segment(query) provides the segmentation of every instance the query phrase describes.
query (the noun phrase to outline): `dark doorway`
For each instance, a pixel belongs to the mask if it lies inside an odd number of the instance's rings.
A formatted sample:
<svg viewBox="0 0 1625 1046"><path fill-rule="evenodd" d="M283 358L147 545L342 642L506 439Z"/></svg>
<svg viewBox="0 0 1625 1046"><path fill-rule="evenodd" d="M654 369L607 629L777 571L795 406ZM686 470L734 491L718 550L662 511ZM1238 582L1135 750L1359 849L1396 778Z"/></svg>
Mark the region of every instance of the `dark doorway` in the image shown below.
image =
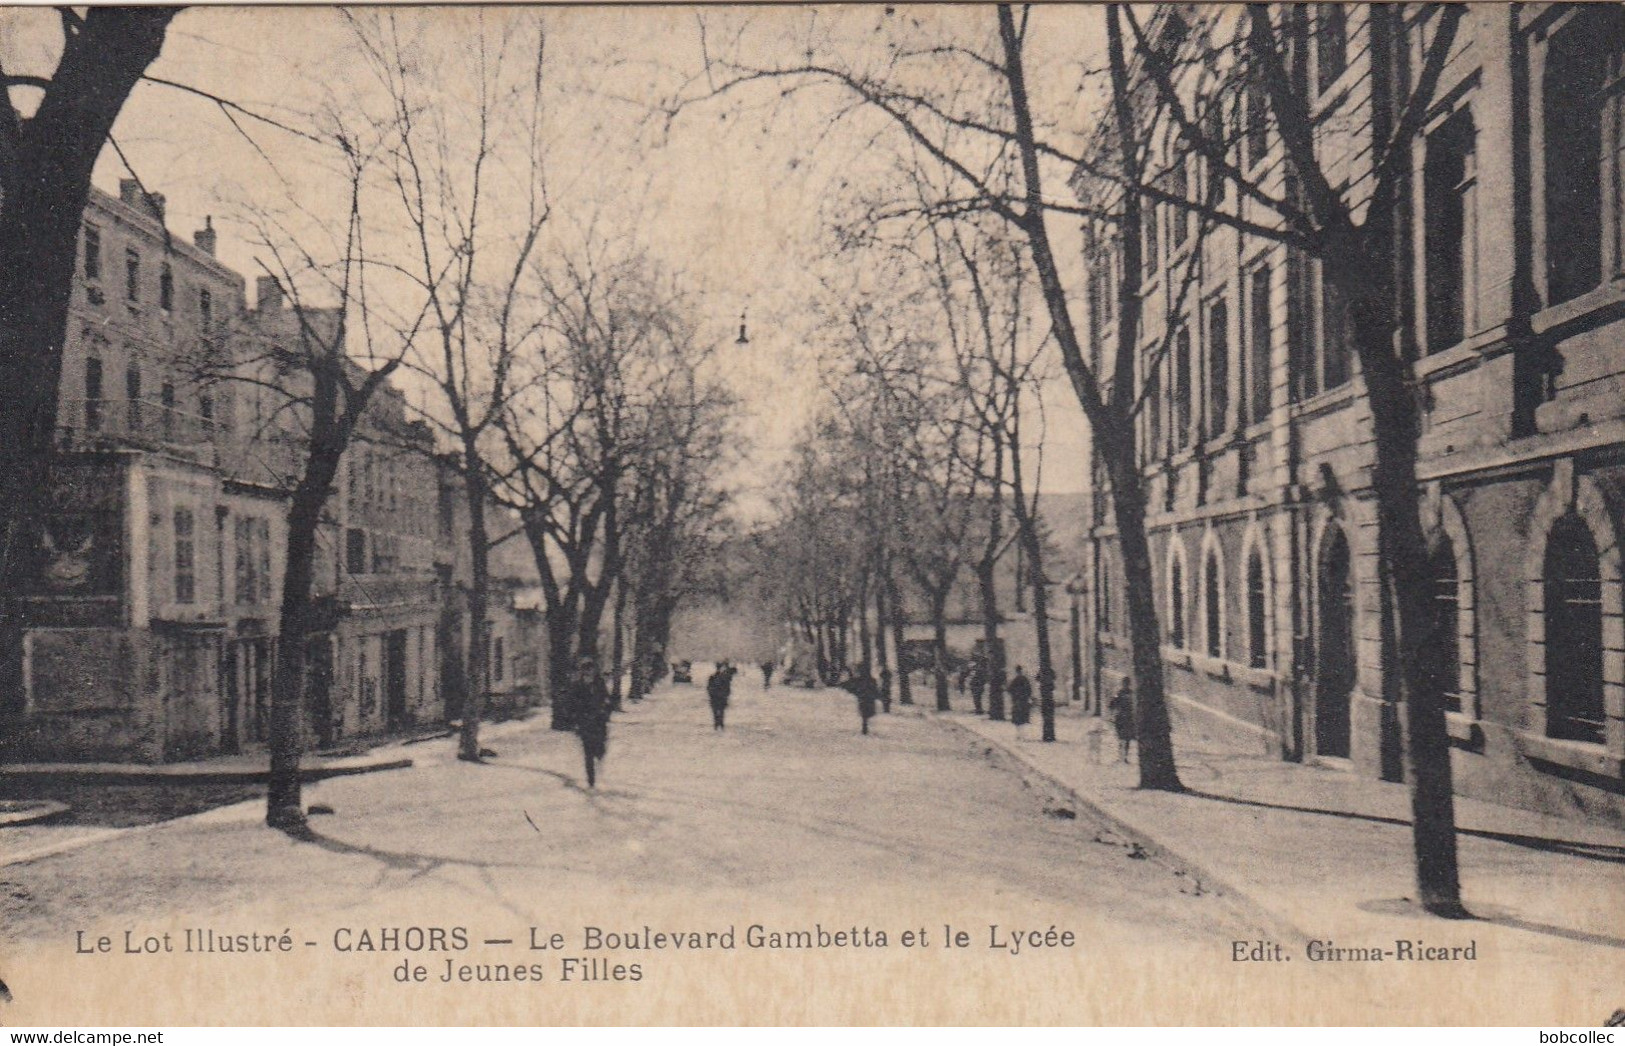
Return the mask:
<svg viewBox="0 0 1625 1046"><path fill-rule="evenodd" d="M1354 610L1349 547L1341 530L1333 525L1324 537L1318 561L1315 703L1315 751L1316 755L1346 758L1350 756L1350 701L1356 679L1356 663L1353 626Z"/></svg>
<svg viewBox="0 0 1625 1046"><path fill-rule="evenodd" d="M408 722L406 661L407 635L406 630L395 630L386 634L384 648L384 675L386 718L387 728L391 730L399 729Z"/></svg>
<svg viewBox="0 0 1625 1046"><path fill-rule="evenodd" d="M228 692L234 692L232 700L243 716L248 741L257 744L266 742L268 738L271 675L273 667L271 641L263 638L251 638L237 641L227 659L231 662L231 674L227 687Z"/></svg>
<svg viewBox="0 0 1625 1046"><path fill-rule="evenodd" d="M237 754L241 749L240 709L241 705L241 683L236 669L237 653L235 643L228 643L224 645L221 661L220 711L221 737L220 749L224 754Z"/></svg>
<svg viewBox="0 0 1625 1046"><path fill-rule="evenodd" d="M332 693L334 673L332 644L328 633L319 633L310 637L306 644L305 663L305 701L311 734L319 748L325 748L334 744L342 724L333 715Z"/></svg>

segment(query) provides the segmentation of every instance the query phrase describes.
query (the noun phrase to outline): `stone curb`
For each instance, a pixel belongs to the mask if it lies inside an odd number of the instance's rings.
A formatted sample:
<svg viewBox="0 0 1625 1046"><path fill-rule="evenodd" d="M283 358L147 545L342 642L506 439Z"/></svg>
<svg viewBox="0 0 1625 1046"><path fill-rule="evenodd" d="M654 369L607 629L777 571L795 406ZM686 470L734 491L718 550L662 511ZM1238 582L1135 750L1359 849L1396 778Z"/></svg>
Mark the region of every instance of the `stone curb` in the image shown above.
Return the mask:
<svg viewBox="0 0 1625 1046"><path fill-rule="evenodd" d="M176 770L164 767L144 768L119 768L70 764L24 764L0 767L0 776L43 779L75 783L177 785L197 783L220 784L262 784L268 781L269 769L201 769ZM411 767L414 762L409 758L402 757L344 764L306 766L301 769L301 780L305 782Z"/></svg>
<svg viewBox="0 0 1625 1046"><path fill-rule="evenodd" d="M47 820L65 813L70 809L67 804L51 800L23 800L0 803L0 828L11 826L22 826ZM16 808L6 809L8 805Z"/></svg>
<svg viewBox="0 0 1625 1046"><path fill-rule="evenodd" d="M1169 845L1165 839L1111 811L1031 761L1007 743L990 737L956 719L939 716L922 716L948 725L968 738L993 746L1020 766L1024 775L1070 797L1073 802L1112 830L1140 846L1151 859L1200 883L1203 888L1241 902L1261 924L1259 928L1279 940L1303 943L1311 936L1273 908L1253 891L1242 887L1228 877L1217 874L1206 864Z"/></svg>

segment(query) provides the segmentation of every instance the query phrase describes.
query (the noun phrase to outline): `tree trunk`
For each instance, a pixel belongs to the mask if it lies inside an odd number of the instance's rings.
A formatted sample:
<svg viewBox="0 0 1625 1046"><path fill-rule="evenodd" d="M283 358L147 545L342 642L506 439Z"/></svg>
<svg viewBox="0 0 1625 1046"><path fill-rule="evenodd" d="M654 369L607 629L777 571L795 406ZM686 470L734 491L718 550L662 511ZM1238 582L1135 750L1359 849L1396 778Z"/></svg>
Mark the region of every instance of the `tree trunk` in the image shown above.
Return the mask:
<svg viewBox="0 0 1625 1046"><path fill-rule="evenodd" d="M471 442L464 448L464 483L469 512L470 532L468 538L471 555L471 586L468 599L469 627L466 670L468 689L464 704L459 745L459 759L472 762L482 761L479 732L488 691L489 669L488 614L490 587L489 564L489 543L485 519L487 495L482 476L482 461Z"/></svg>
<svg viewBox="0 0 1625 1046"><path fill-rule="evenodd" d="M45 510L44 495L56 427L62 363L82 225L93 169L130 91L161 51L169 23L180 9L172 7L111 7L86 10L80 31L68 36L52 80L31 120L11 122L11 105L2 106L9 126L0 127L0 333L0 373L6 374L7 392L0 400L0 583L10 589L19 579L20 558L32 547ZM8 600L0 600L0 639L11 646L3 660L20 666L22 630Z"/></svg>
<svg viewBox="0 0 1625 1046"><path fill-rule="evenodd" d="M905 630L904 613L900 594L894 578L888 569L885 583L893 642L892 646L896 656L898 692L899 704L910 705L914 704L910 675L903 661Z"/></svg>
<svg viewBox="0 0 1625 1046"><path fill-rule="evenodd" d="M1132 450L1103 442L1102 449L1112 481L1112 498L1125 577L1125 596L1129 614L1139 750L1140 788L1183 791L1174 762L1159 630L1154 597L1155 583L1146 533L1143 481Z"/></svg>
<svg viewBox="0 0 1625 1046"><path fill-rule="evenodd" d="M1035 631L1038 661L1036 678L1039 686L1042 729L1042 741L1055 742L1055 680L1048 613L1048 594L1044 582L1042 550L1033 519L1024 519L1020 522L1022 545L1025 549L1028 566L1027 577L1032 592L1032 613Z"/></svg>
<svg viewBox="0 0 1625 1046"><path fill-rule="evenodd" d="M874 600L875 617L873 641L882 687L882 696L888 710L893 695L892 683L886 638L887 616L885 601L885 585L878 578L875 585Z"/></svg>
<svg viewBox="0 0 1625 1046"><path fill-rule="evenodd" d="M1005 720L1003 693L1005 678L1005 661L998 629L999 614L996 584L996 563L990 558L985 558L976 566L983 614L983 666L986 683L986 706L989 719L999 721Z"/></svg>
<svg viewBox="0 0 1625 1046"><path fill-rule="evenodd" d="M616 582L616 594L612 619L612 646L611 663L612 695L614 711L620 712L623 707L623 697L622 682L624 655L624 630L627 599L627 587L623 579Z"/></svg>
<svg viewBox="0 0 1625 1046"><path fill-rule="evenodd" d="M337 464L333 465L325 482L318 477L307 477L297 488L290 506L278 638L272 685L269 731L269 768L266 825L286 831L305 830L300 770L303 742L306 642L310 628L314 561L321 511Z"/></svg>
<svg viewBox="0 0 1625 1046"><path fill-rule="evenodd" d="M946 612L947 589L940 589L931 593L931 603L933 634L933 663L937 711L946 712L951 710L949 695L947 663Z"/></svg>
<svg viewBox="0 0 1625 1046"><path fill-rule="evenodd" d="M1395 641L1398 647L1399 676L1406 717L1405 771L1410 790L1416 884L1421 905L1432 914L1454 918L1467 916L1461 901L1450 744L1441 683L1429 666L1428 646L1433 626L1431 587L1421 581L1432 575L1420 510L1416 458L1420 427L1417 402L1405 378L1405 368L1394 358L1386 322L1372 322L1370 304L1354 311L1353 322L1372 412L1374 441L1372 480L1378 516L1378 559L1384 570L1383 591L1396 615ZM1374 296L1367 287L1350 288L1361 296L1345 299L1369 303ZM1344 272L1364 271L1339 265Z"/></svg>
<svg viewBox="0 0 1625 1046"><path fill-rule="evenodd" d="M874 664L874 654L871 635L867 625L868 581L866 573L858 586L858 594L853 615L853 622L858 631L860 663L872 671Z"/></svg>

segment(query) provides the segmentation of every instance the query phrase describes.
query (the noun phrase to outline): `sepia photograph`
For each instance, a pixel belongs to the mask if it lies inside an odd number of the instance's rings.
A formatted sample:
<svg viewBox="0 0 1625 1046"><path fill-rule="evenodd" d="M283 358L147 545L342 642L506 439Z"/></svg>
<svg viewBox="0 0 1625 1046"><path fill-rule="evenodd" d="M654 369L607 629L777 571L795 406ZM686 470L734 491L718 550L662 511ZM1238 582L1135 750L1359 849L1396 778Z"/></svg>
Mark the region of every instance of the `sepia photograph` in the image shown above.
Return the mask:
<svg viewBox="0 0 1625 1046"><path fill-rule="evenodd" d="M730 4L0 7L0 1026L27 1027L1180 1026L1625 1026L1625 5L1497 2L1353 4Z"/></svg>

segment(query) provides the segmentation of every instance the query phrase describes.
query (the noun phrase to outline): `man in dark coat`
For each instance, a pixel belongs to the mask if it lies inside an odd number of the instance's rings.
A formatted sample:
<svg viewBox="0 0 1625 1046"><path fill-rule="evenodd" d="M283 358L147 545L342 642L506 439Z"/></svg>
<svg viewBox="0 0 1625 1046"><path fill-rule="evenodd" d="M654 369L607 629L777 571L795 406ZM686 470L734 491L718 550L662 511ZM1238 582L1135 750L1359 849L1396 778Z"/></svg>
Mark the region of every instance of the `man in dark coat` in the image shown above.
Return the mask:
<svg viewBox="0 0 1625 1046"><path fill-rule="evenodd" d="M980 715L983 711L983 696L988 683L987 673L981 660L977 659L973 662L969 683L972 695L974 712Z"/></svg>
<svg viewBox="0 0 1625 1046"><path fill-rule="evenodd" d="M734 670L727 662L718 662L707 683L708 696L713 716L714 729L719 731L725 729L725 716L731 694L731 683Z"/></svg>
<svg viewBox="0 0 1625 1046"><path fill-rule="evenodd" d="M607 734L612 702L605 682L594 660L590 657L582 657L566 693L573 723L581 742L588 786L595 787L598 768L607 751Z"/></svg>
<svg viewBox="0 0 1625 1046"><path fill-rule="evenodd" d="M883 667L880 674L879 683L879 694L883 713L891 714L893 676L889 667Z"/></svg>
<svg viewBox="0 0 1625 1046"><path fill-rule="evenodd" d="M855 673L841 686L855 696L862 724L862 734L869 734L869 721L874 717L879 697L879 687L871 674L868 663L859 665Z"/></svg>
<svg viewBox="0 0 1625 1046"><path fill-rule="evenodd" d="M1010 720L1016 728L1018 737L1025 737L1026 729L1031 719L1032 697L1032 686L1030 681L1024 674L1022 666L1016 665L1014 675L1007 685L1006 691L1010 699Z"/></svg>

